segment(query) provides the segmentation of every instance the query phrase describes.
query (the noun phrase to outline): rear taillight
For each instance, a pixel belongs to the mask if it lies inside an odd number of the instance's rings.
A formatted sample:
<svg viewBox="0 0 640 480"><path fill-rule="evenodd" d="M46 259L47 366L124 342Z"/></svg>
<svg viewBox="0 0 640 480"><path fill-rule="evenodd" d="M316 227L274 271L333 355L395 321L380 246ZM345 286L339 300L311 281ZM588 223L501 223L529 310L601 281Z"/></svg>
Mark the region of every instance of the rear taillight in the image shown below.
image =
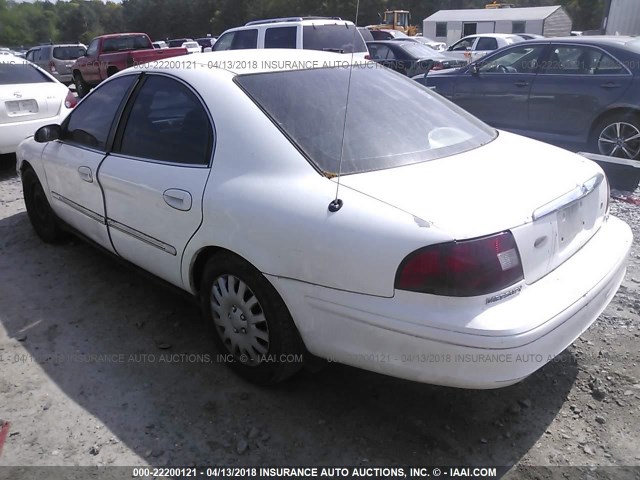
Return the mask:
<svg viewBox="0 0 640 480"><path fill-rule="evenodd" d="M437 61L435 61L432 66L431 70L442 70L444 67L442 63Z"/></svg>
<svg viewBox="0 0 640 480"><path fill-rule="evenodd" d="M49 69L51 73L56 73L57 71L55 65L56 64L52 61L50 61L49 64Z"/></svg>
<svg viewBox="0 0 640 480"><path fill-rule="evenodd" d="M71 90L69 90L65 99L64 104L66 108L73 108L77 105L78 101L76 96L75 96Z"/></svg>
<svg viewBox="0 0 640 480"><path fill-rule="evenodd" d="M464 297L482 295L496 292L523 280L523 271L517 246L511 232L503 232L492 236L463 241L456 241L433 245L416 251L407 256L401 264L396 275L395 284L396 289L447 296Z"/></svg>

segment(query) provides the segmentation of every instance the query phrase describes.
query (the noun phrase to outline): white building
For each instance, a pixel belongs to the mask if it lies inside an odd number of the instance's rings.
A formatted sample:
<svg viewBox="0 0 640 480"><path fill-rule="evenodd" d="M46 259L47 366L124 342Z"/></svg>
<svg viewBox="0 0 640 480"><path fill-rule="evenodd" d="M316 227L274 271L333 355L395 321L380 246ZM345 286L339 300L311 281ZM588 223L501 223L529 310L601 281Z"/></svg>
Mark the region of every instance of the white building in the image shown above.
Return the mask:
<svg viewBox="0 0 640 480"><path fill-rule="evenodd" d="M640 0L609 0L605 6L603 25L602 25L604 33L611 35L640 35Z"/></svg>
<svg viewBox="0 0 640 480"><path fill-rule="evenodd" d="M484 9L441 10L423 20L423 35L434 40L444 42L449 45L465 36L480 33L528 33L542 35L548 37L569 35L572 27L572 20L561 6L543 7ZM628 1L640 3L640 0L630 0Z"/></svg>

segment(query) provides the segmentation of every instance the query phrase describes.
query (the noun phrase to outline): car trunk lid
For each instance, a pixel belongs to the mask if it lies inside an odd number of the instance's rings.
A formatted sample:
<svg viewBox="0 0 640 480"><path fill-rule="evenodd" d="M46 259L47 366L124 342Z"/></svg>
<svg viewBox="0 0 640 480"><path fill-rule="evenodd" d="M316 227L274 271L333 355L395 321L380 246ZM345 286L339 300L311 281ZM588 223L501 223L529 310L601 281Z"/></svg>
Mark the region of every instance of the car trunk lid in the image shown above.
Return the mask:
<svg viewBox="0 0 640 480"><path fill-rule="evenodd" d="M342 184L394 206L430 223L460 240L479 237L510 229L517 242L527 283L532 283L565 261L595 234L602 222L607 204L607 184L600 169L595 163L558 148L501 131L498 139L480 148L449 157L402 167L346 176L341 179Z"/></svg>
<svg viewBox="0 0 640 480"><path fill-rule="evenodd" d="M24 121L28 121L53 117L57 115L60 110L64 95L60 90L65 88L58 83L50 82L42 82L44 83L8 85L0 85L0 124L14 123Z"/></svg>

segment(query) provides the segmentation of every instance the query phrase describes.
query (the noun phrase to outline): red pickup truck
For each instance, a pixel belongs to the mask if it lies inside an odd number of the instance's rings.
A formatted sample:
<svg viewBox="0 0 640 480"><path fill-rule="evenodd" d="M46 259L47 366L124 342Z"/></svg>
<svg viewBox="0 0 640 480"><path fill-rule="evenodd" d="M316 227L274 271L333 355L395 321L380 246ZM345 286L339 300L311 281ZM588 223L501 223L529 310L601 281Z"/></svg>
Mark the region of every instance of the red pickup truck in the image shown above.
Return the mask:
<svg viewBox="0 0 640 480"><path fill-rule="evenodd" d="M87 48L86 55L77 59L72 68L73 79L75 84L78 97L82 98L95 86L108 77L120 71L132 66L167 58L187 54L187 49L182 47L161 49L154 49L150 38L145 33L121 33L100 36L93 39Z"/></svg>

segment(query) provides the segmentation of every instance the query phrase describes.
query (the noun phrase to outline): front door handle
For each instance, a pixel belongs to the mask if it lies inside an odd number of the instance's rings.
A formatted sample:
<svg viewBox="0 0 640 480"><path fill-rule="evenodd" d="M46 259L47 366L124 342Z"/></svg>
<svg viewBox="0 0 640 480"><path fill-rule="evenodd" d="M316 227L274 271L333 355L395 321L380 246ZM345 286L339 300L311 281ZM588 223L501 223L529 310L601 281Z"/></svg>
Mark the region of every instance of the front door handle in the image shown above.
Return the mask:
<svg viewBox="0 0 640 480"><path fill-rule="evenodd" d="M86 166L80 166L78 169L78 173L81 179L86 182L91 183L93 183L93 178L91 168Z"/></svg>
<svg viewBox="0 0 640 480"><path fill-rule="evenodd" d="M529 82L525 81L516 81L514 84L515 86L520 87L525 87L529 85Z"/></svg>
<svg viewBox="0 0 640 480"><path fill-rule="evenodd" d="M186 191L179 189L169 189L163 192L163 198L165 203L171 207L178 210L185 211L190 211L192 204L192 197L190 193Z"/></svg>

